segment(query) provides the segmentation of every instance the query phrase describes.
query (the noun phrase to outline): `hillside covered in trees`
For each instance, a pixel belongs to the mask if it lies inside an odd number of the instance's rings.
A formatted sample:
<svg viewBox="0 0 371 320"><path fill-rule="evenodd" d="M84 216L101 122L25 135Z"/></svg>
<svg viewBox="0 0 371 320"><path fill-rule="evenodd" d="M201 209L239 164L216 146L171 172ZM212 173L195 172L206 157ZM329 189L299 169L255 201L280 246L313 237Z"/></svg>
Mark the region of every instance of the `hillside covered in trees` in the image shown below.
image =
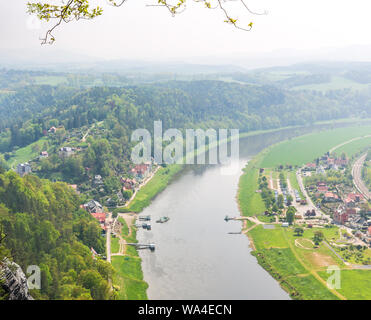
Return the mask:
<svg viewBox="0 0 371 320"><path fill-rule="evenodd" d="M55 183L32 176L20 177L14 172L9 171L0 173L0 228L4 238L0 246L0 262L4 256L15 261L25 270L31 265L38 265L41 270L41 290L32 290L31 294L37 299L108 299L113 298L109 284L113 271L111 265L102 259L93 259L90 248L94 248L99 253L105 254L104 238L101 237L101 230L97 222L87 213L79 208L80 200L74 191L64 183Z"/></svg>

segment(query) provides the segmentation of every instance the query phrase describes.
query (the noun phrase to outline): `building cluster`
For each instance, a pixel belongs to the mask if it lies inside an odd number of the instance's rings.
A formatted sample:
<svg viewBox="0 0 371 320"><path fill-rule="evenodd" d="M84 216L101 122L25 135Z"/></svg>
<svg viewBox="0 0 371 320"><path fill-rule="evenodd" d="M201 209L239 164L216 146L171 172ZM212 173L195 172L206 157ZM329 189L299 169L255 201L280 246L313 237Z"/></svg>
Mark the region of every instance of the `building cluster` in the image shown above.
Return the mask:
<svg viewBox="0 0 371 320"><path fill-rule="evenodd" d="M105 232L106 232L107 227L107 223L106 221L107 215L104 211L103 207L99 202L94 200L90 200L90 201L84 204L83 207L86 211L90 213L99 223L104 233Z"/></svg>
<svg viewBox="0 0 371 320"><path fill-rule="evenodd" d="M305 172L314 172L324 174L326 170L343 170L348 164L348 159L341 157L340 158L336 157L331 157L328 153L326 154L320 158L316 159L316 161L315 162L307 163L302 170Z"/></svg>
<svg viewBox="0 0 371 320"><path fill-rule="evenodd" d="M67 146L63 147L59 149L59 153L60 157L62 157L66 158L71 156L75 154L76 150L77 149L70 147Z"/></svg>
<svg viewBox="0 0 371 320"><path fill-rule="evenodd" d="M355 192L353 187L350 187L341 182L334 182L324 177L324 181L320 181L314 184L307 186L307 190L311 193L313 199L322 210L324 212L331 215L333 224L342 225L351 229L353 234L367 244L371 245L371 238L370 231L371 221L368 217L371 215L371 211L369 212L368 206L362 194ZM339 158L330 156L327 154L313 162L306 164L304 169L307 173L314 172L326 175L326 171L331 170L340 170L344 171L349 161L344 157Z"/></svg>
<svg viewBox="0 0 371 320"><path fill-rule="evenodd" d="M131 169L131 173L134 179L138 181L144 180L150 174L152 170L152 164L151 162L147 162L147 163L138 164L134 166L135 167Z"/></svg>

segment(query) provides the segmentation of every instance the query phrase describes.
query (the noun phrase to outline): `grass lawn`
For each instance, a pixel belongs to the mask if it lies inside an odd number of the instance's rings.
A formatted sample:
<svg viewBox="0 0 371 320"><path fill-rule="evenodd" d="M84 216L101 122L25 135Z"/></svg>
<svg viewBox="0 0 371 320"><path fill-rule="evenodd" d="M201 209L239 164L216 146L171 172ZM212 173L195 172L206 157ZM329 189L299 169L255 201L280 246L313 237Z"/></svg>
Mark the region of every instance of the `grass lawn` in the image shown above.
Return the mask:
<svg viewBox="0 0 371 320"><path fill-rule="evenodd" d="M127 224L125 220L121 217L119 217L118 220L122 225L121 232L121 234L124 238L128 236L129 234L129 229Z"/></svg>
<svg viewBox="0 0 371 320"><path fill-rule="evenodd" d="M266 208L260 194L255 191L258 189L258 183L259 169L254 165L258 162L252 159L244 170L245 173L241 176L239 183L238 200L240 208L242 215L247 216L252 216L260 214L266 210Z"/></svg>
<svg viewBox="0 0 371 320"><path fill-rule="evenodd" d="M119 238L115 237L111 237L111 253L118 253L119 251Z"/></svg>
<svg viewBox="0 0 371 320"><path fill-rule="evenodd" d="M305 300L338 300L338 297L331 293L325 286L325 285L320 282L312 275L308 275L306 276L295 276L288 279L289 283L295 287L300 293L300 299Z"/></svg>
<svg viewBox="0 0 371 320"><path fill-rule="evenodd" d="M283 234L284 230L280 227L276 226L276 229L264 229L262 225L260 225L250 231L250 235L254 238L254 244L257 250L267 249L274 248L288 248L288 244Z"/></svg>
<svg viewBox="0 0 371 320"><path fill-rule="evenodd" d="M143 281L143 278L141 266L141 260L137 258L130 257L116 256L112 256L112 265L116 271L116 273L114 276L114 284L118 291L118 300L146 300L147 298L146 291L148 287L147 283Z"/></svg>
<svg viewBox="0 0 371 320"><path fill-rule="evenodd" d="M348 299L355 300L359 299L360 300L371 300L371 281L370 270L341 270L340 277L340 283L341 289L336 290L343 295ZM325 272L319 272L320 276L326 281L330 275Z"/></svg>
<svg viewBox="0 0 371 320"><path fill-rule="evenodd" d="M138 280L143 280L143 276L141 266L141 260L137 258L128 256L113 256L112 259L112 264L115 269L116 270L123 273L125 278L126 277Z"/></svg>
<svg viewBox="0 0 371 320"><path fill-rule="evenodd" d="M333 300L338 298L330 292L323 283L319 282L302 264L296 257L293 251L289 245L288 241L294 242L294 239L290 237L285 237L285 235L293 231L277 227L274 229L264 229L261 225L250 231L250 232L257 250L253 252L257 258L260 265L266 269L280 284L284 288L288 291L293 298L297 299L312 300L310 299ZM306 258L304 254L310 254L315 250L295 249L295 253L298 254L307 267L311 265ZM316 250L322 254L321 249ZM303 250L303 255L299 252Z"/></svg>

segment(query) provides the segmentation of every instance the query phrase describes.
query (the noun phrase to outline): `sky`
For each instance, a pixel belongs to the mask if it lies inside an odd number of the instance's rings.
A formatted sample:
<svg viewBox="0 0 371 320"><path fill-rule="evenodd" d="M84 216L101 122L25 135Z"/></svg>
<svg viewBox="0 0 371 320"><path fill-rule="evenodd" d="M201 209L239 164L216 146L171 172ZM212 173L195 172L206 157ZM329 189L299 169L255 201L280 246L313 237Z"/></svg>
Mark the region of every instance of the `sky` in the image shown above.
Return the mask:
<svg viewBox="0 0 371 320"><path fill-rule="evenodd" d="M316 55L329 59L333 58L331 52L336 52L335 48L344 48L357 45L358 47L344 51L343 57L350 53L350 57L359 60L367 60L370 51L361 52L365 46L371 51L371 20L369 16L371 9L371 1L361 0L245 0L251 9L258 12L268 11L268 15L258 16L248 14L237 0L231 0L224 2L233 17L238 18L242 25L247 25L250 21L254 22L253 30L249 32L239 30L223 22L225 18L220 10L208 10L198 3L188 0L188 7L184 12L173 18L165 8L146 6L156 3L156 0L128 0L120 9L107 6L105 0L94 0L105 7L104 15L92 21L81 21L62 26L55 33L57 42L52 46L41 46L39 38L45 31L46 25L37 21L26 14L26 4L29 0L15 0L9 1L1 0L0 5L0 55L15 49L22 55L35 54L41 56L54 53L88 56L101 59L118 59L158 61L222 62L232 64L236 61L252 56L270 58L277 56L289 56L301 55L306 59ZM50 0L56 4L61 0Z"/></svg>

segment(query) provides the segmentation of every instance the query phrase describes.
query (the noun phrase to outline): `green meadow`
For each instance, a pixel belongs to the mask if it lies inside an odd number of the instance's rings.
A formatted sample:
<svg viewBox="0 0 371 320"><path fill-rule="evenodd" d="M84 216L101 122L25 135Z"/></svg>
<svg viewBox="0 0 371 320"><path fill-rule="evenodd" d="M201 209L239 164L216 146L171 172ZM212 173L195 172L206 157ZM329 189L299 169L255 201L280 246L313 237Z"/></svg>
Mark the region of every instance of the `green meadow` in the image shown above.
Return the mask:
<svg viewBox="0 0 371 320"><path fill-rule="evenodd" d="M359 126L355 127L340 128L309 134L281 142L269 148L261 163L261 167L268 168L272 168L281 165L291 165L298 166L309 162L325 153L334 147L346 141L357 137L361 137L366 135L371 134L371 126Z"/></svg>
<svg viewBox="0 0 371 320"><path fill-rule="evenodd" d="M364 270L358 269L348 270L344 269L340 271L340 289L337 289L338 292L347 297L347 299L354 300L371 300L371 281L370 270ZM319 273L323 279L327 279L330 275L323 271Z"/></svg>
<svg viewBox="0 0 371 320"><path fill-rule="evenodd" d="M366 137L358 140L353 141L338 148L334 151L336 154L340 155L344 153L349 157L360 152L371 145L371 137Z"/></svg>
<svg viewBox="0 0 371 320"><path fill-rule="evenodd" d="M33 150L36 145L38 146L40 151L47 140L47 138L42 138L37 141L25 147L19 149L14 152L14 156L11 157L7 162L10 167L14 168L18 165L17 164L26 162L35 158L39 155L39 151L35 152Z"/></svg>

